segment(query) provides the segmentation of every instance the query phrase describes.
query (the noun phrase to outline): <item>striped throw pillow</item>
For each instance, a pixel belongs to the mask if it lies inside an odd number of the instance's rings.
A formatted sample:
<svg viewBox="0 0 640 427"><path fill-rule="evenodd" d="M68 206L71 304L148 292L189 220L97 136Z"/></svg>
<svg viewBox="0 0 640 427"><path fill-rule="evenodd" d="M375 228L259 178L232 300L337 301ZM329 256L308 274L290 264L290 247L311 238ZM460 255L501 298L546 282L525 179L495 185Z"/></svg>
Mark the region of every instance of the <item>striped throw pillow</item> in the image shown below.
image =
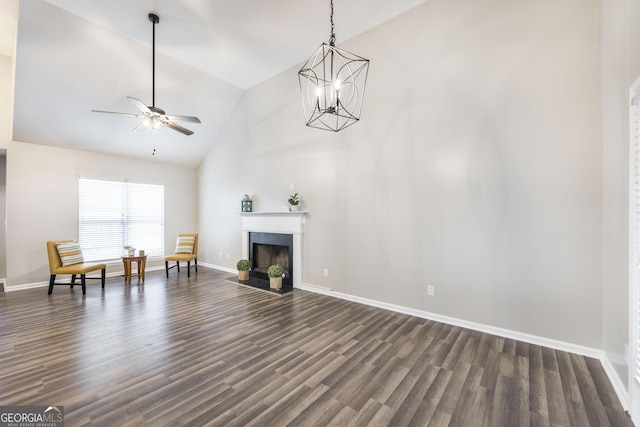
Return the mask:
<svg viewBox="0 0 640 427"><path fill-rule="evenodd" d="M195 237L180 236L177 239L175 253L192 254L194 250L195 242Z"/></svg>
<svg viewBox="0 0 640 427"><path fill-rule="evenodd" d="M63 266L66 266L85 262L84 261L82 251L79 243L75 242L71 242L67 243L57 244L57 250L61 260Z"/></svg>

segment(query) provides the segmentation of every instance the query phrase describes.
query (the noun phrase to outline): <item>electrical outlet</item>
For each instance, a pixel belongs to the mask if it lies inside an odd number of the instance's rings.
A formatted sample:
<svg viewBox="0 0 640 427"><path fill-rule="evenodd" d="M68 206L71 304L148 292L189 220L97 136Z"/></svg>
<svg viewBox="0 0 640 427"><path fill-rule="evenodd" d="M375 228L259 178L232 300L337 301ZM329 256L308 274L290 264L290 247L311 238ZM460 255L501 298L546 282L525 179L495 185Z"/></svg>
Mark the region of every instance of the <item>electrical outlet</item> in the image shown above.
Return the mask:
<svg viewBox="0 0 640 427"><path fill-rule="evenodd" d="M219 252L219 259L222 259L223 257L223 252Z"/></svg>
<svg viewBox="0 0 640 427"><path fill-rule="evenodd" d="M427 295L430 296L435 296L435 286L431 285L428 285L427 288Z"/></svg>
<svg viewBox="0 0 640 427"><path fill-rule="evenodd" d="M230 254L228 251L226 254L226 258L229 259L230 259Z"/></svg>
<svg viewBox="0 0 640 427"><path fill-rule="evenodd" d="M323 272L324 276L325 277L329 277L329 271L326 267Z"/></svg>

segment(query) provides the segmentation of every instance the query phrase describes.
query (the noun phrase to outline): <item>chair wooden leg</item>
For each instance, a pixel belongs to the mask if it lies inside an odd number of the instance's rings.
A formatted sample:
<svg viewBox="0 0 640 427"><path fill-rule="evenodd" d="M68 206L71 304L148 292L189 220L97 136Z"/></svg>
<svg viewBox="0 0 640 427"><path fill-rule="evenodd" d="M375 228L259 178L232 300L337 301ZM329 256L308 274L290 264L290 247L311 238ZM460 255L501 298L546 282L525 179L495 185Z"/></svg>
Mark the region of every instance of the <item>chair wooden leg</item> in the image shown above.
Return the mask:
<svg viewBox="0 0 640 427"><path fill-rule="evenodd" d="M180 272L180 265L178 260L176 263L176 265L178 273Z"/></svg>
<svg viewBox="0 0 640 427"><path fill-rule="evenodd" d="M106 268L101 270L101 279L102 289L106 288L105 287L106 269Z"/></svg>
<svg viewBox="0 0 640 427"><path fill-rule="evenodd" d="M55 280L56 275L51 275L50 278L49 286L48 290L48 294L51 295L52 293Z"/></svg>
<svg viewBox="0 0 640 427"><path fill-rule="evenodd" d="M82 294L85 295L86 295L86 278L85 274L81 274L81 280Z"/></svg>
<svg viewBox="0 0 640 427"><path fill-rule="evenodd" d="M187 267L188 277L190 277L190 261L187 261Z"/></svg>
<svg viewBox="0 0 640 427"><path fill-rule="evenodd" d="M75 282L76 278L76 274L72 274L70 288L73 289L74 287Z"/></svg>
<svg viewBox="0 0 640 427"><path fill-rule="evenodd" d="M168 261L165 261L166 278L168 279L169 277L169 272Z"/></svg>
<svg viewBox="0 0 640 427"><path fill-rule="evenodd" d="M197 258L195 258L194 262L195 266L195 270L197 274L198 271L197 264Z"/></svg>

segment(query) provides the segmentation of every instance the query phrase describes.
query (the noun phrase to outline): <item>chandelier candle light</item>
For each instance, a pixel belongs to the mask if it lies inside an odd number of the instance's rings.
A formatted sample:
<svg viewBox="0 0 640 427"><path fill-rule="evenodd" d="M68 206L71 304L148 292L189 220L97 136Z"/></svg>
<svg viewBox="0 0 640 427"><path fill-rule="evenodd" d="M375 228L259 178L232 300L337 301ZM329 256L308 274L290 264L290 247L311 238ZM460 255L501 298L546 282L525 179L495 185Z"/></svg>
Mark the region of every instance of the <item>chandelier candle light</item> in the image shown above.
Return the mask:
<svg viewBox="0 0 640 427"><path fill-rule="evenodd" d="M298 72L303 104L306 126L337 132L359 121L369 65L369 60L336 47L333 17L333 0L331 0L331 32L328 45L324 42Z"/></svg>

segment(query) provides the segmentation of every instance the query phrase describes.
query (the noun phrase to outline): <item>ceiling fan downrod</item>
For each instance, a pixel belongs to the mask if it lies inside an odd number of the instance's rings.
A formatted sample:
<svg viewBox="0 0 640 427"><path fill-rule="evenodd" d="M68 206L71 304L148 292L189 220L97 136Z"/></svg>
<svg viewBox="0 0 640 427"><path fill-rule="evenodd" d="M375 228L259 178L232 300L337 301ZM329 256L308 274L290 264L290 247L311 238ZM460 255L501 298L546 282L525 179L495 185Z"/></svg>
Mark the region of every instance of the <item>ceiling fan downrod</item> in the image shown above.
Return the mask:
<svg viewBox="0 0 640 427"><path fill-rule="evenodd" d="M159 23L159 16L153 13L149 13L148 16L149 21L153 23L152 28L152 104L151 108L155 107L155 25ZM160 113L164 115L164 112Z"/></svg>

